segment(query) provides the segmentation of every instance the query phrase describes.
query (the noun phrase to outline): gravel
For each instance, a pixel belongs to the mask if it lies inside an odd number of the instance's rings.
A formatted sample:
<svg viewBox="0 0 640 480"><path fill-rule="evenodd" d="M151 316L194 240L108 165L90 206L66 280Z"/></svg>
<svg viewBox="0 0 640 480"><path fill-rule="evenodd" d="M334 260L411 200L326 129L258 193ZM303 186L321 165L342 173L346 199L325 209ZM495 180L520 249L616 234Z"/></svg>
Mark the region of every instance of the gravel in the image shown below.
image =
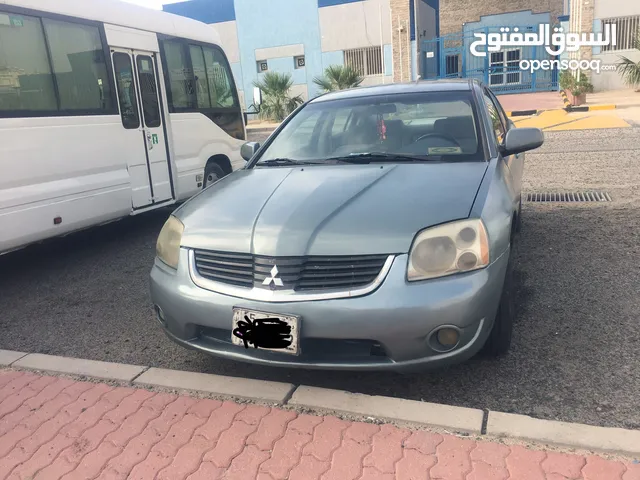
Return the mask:
<svg viewBox="0 0 640 480"><path fill-rule="evenodd" d="M638 287L640 283L640 170L634 162L640 157L640 131L636 128L623 130L576 131L547 134L547 143L535 153L527 154L524 187L527 191L550 191L598 188L610 191L613 203L574 205L525 203L523 232L517 250L516 284L518 295L518 316L511 353L498 360L478 358L451 368L414 375L307 371L261 367L220 360L176 346L162 334L153 316L148 293L148 275L153 258L155 239L170 210L156 211L40 244L0 257L0 348L272 380L529 415L541 418L640 429L640 357L636 354L640 338Z"/></svg>

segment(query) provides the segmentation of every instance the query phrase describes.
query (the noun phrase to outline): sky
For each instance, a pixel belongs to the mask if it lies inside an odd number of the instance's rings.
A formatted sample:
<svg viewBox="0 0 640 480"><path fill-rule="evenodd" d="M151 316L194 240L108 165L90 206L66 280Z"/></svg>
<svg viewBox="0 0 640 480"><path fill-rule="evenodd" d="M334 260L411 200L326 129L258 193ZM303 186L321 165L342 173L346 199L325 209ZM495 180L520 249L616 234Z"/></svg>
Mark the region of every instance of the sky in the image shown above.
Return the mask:
<svg viewBox="0 0 640 480"><path fill-rule="evenodd" d="M179 1L184 1L182 0L124 0L130 3L132 3L150 8L161 10L163 4L175 3Z"/></svg>

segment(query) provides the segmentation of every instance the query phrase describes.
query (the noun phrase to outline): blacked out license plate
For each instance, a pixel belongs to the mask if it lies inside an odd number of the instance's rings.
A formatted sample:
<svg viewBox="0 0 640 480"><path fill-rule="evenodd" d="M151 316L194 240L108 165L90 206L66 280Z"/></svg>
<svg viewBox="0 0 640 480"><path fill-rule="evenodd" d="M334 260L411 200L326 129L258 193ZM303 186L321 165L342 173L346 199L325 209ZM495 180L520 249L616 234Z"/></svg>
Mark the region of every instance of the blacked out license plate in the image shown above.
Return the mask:
<svg viewBox="0 0 640 480"><path fill-rule="evenodd" d="M233 307L233 314L231 339L233 344L247 348L256 348L294 355L299 355L300 351L299 346L300 316L270 313L235 307Z"/></svg>

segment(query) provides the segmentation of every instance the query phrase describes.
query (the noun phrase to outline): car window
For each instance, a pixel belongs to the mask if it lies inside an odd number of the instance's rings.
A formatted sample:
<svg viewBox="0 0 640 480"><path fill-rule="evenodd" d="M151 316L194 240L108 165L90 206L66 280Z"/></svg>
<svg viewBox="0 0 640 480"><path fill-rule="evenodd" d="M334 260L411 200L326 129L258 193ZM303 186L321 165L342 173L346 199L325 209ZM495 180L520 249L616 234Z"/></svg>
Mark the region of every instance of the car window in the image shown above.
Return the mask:
<svg viewBox="0 0 640 480"><path fill-rule="evenodd" d="M486 90L483 92L483 96L492 124L492 129L498 145L502 144L504 140L504 136L506 135L506 127L502 120L500 116L499 109L494 102Z"/></svg>
<svg viewBox="0 0 640 480"><path fill-rule="evenodd" d="M320 161L361 153L378 153L419 156L438 161L453 161L484 160L483 146L478 140L477 118L471 93L467 91L455 92L434 92L377 96L311 102L297 113L263 152L258 163L277 158L284 158L303 161Z"/></svg>
<svg viewBox="0 0 640 480"><path fill-rule="evenodd" d="M321 116L321 112L318 111L314 112L310 112L310 114L300 118L299 120L298 128L294 129L289 129L281 134L283 138L287 138L287 142L291 144L295 144L298 146L308 146L314 136L314 130L319 127L319 121Z"/></svg>
<svg viewBox="0 0 640 480"><path fill-rule="evenodd" d="M497 98L494 93L489 90L488 91L489 95L495 105L497 109L502 122L505 126L507 132L509 129L509 120L505 111L501 104Z"/></svg>
<svg viewBox="0 0 640 480"><path fill-rule="evenodd" d="M351 109L345 108L337 111L334 117L335 117L332 126L332 135L339 135L343 133L346 129L348 120L351 113Z"/></svg>

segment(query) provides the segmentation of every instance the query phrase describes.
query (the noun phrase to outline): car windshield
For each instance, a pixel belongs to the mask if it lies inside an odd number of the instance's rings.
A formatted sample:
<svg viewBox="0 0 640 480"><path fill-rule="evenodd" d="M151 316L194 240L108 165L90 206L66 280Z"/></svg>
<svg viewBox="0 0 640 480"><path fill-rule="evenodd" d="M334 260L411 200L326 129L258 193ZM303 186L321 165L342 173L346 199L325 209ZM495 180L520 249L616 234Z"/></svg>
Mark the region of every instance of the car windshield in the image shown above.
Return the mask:
<svg viewBox="0 0 640 480"><path fill-rule="evenodd" d="M354 163L416 161L484 161L483 147L479 140L476 116L471 95L469 91L455 91L371 96L332 100L322 100L311 103L295 115L265 149L257 162L257 166L282 165L294 165L298 163Z"/></svg>

